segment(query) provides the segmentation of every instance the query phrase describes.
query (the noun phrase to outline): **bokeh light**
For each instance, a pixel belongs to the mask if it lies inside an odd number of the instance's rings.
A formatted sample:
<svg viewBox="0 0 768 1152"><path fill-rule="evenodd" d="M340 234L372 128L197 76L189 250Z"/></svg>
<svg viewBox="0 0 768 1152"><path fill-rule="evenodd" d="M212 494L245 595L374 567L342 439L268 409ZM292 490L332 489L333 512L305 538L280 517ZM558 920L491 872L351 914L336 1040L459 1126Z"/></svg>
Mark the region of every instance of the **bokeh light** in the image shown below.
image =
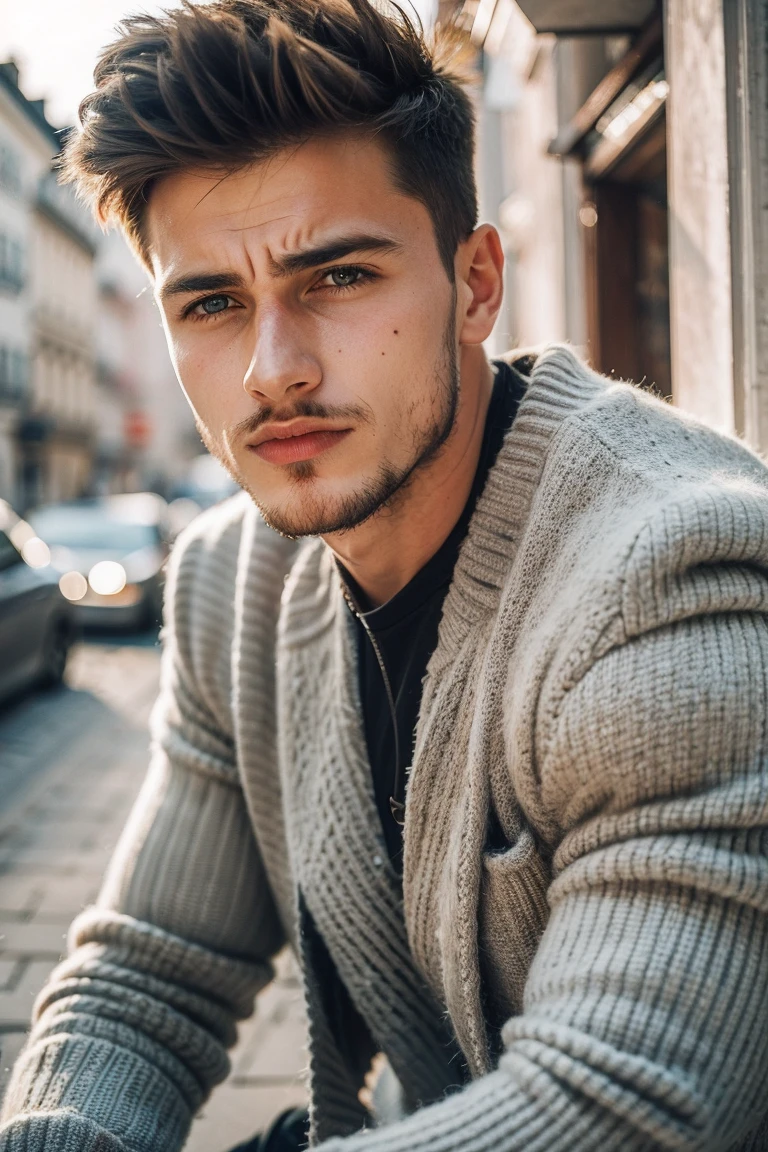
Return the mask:
<svg viewBox="0 0 768 1152"><path fill-rule="evenodd" d="M47 544L40 538L36 536L32 536L24 542L21 548L21 553L23 558L28 565L33 568L40 568L44 567L50 563L50 551Z"/></svg>
<svg viewBox="0 0 768 1152"><path fill-rule="evenodd" d="M119 593L126 585L126 572L122 565L114 561L99 561L90 571L88 581L93 591L100 595L113 595Z"/></svg>
<svg viewBox="0 0 768 1152"><path fill-rule="evenodd" d="M76 571L70 571L62 575L59 581L59 587L62 594L67 600L74 602L81 600L86 594L88 589L88 585L84 576L80 573Z"/></svg>

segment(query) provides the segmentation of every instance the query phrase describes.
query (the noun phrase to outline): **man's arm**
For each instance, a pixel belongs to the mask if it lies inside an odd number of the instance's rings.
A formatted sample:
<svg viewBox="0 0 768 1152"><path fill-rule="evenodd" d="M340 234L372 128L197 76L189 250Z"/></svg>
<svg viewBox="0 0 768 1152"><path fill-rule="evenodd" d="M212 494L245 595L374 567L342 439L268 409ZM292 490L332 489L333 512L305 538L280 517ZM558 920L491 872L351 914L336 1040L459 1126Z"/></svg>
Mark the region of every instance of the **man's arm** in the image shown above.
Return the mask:
<svg viewBox="0 0 768 1152"><path fill-rule="evenodd" d="M181 1147L196 1109L229 1069L226 1049L236 1040L235 1022L251 1013L255 994L271 977L270 959L284 940L237 779L228 705L232 593L240 526L235 518L218 529L210 517L207 528L196 528L174 555L169 579L161 693L153 718L153 755L150 770L113 861L99 901L72 925L70 957L56 969L37 1002L32 1033L9 1086L0 1138L2 1152L119 1152L173 1152ZM283 585L275 579L276 599Z"/></svg>
<svg viewBox="0 0 768 1152"><path fill-rule="evenodd" d="M323 1152L645 1152L662 1149L713 1152L734 1148L764 1117L768 1045L768 621L760 612L734 612L686 618L635 637L601 657L566 693L555 711L544 701L539 716L540 798L563 835L550 894L551 917L530 971L522 1014L507 1022L499 1068L459 1093L390 1127L321 1145ZM723 573L723 590L734 587Z"/></svg>

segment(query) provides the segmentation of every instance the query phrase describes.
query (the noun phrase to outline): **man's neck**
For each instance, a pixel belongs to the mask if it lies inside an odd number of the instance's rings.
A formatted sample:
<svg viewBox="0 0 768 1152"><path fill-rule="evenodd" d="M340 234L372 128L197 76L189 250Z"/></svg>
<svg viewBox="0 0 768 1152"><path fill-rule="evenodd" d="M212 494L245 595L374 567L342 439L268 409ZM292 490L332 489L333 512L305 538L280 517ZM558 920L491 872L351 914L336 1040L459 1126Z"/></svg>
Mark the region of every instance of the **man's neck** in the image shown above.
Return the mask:
<svg viewBox="0 0 768 1152"><path fill-rule="evenodd" d="M354 530L325 536L324 540L365 594L371 606L380 606L400 591L440 548L459 519L470 493L480 457L487 413L493 386L493 372L481 348L466 349L461 364L461 389L455 425L443 448L429 464L412 475L399 501L378 513Z"/></svg>

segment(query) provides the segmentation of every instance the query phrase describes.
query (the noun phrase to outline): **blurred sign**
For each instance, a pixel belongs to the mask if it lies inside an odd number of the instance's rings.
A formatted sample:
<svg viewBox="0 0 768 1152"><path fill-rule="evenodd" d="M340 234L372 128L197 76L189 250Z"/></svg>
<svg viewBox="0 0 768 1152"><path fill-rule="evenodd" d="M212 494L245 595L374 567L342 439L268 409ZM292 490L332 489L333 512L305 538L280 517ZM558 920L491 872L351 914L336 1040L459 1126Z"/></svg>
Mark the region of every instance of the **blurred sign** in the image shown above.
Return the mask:
<svg viewBox="0 0 768 1152"><path fill-rule="evenodd" d="M145 447L151 438L151 424L147 414L140 410L136 410L125 413L124 424L125 439L130 446L138 448Z"/></svg>

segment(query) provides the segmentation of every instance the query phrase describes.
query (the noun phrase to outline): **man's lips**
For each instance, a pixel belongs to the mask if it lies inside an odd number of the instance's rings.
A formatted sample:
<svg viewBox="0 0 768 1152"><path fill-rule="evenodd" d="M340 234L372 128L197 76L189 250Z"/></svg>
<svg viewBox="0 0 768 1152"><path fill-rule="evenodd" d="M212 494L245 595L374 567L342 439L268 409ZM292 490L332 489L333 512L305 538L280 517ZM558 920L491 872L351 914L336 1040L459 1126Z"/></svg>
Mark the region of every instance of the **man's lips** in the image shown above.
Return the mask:
<svg viewBox="0 0 768 1152"><path fill-rule="evenodd" d="M258 443L248 445L249 449L267 462L279 465L311 459L339 443L352 429L331 430L319 428L302 432L298 425L295 431L287 432L280 429L281 434L272 436L266 439L260 439Z"/></svg>

